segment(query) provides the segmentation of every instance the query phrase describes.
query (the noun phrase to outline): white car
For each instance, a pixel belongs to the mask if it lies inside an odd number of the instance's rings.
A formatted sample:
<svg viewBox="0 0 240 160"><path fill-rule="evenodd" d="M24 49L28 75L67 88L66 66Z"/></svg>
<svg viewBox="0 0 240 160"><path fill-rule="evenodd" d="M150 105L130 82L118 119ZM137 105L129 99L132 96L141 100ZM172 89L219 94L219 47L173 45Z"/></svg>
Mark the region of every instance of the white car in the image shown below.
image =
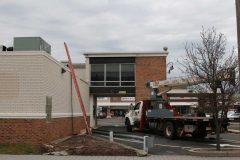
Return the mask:
<svg viewBox="0 0 240 160"><path fill-rule="evenodd" d="M231 110L232 111L228 111L227 114L227 118L240 118L240 113L239 113L235 111ZM219 117L223 116L222 115L222 111L219 111Z"/></svg>
<svg viewBox="0 0 240 160"><path fill-rule="evenodd" d="M231 112L227 114L227 118L240 118L240 113L235 112Z"/></svg>

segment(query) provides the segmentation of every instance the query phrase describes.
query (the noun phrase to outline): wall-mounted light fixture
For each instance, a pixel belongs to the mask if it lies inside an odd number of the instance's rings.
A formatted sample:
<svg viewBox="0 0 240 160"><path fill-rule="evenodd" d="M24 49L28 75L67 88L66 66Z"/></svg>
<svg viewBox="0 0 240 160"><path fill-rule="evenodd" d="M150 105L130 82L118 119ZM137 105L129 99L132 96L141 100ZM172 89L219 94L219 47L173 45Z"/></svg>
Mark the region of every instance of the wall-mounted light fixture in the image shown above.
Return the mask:
<svg viewBox="0 0 240 160"><path fill-rule="evenodd" d="M173 62L169 62L167 65L167 68L170 68L168 69L168 73L169 75L174 68L173 65Z"/></svg>
<svg viewBox="0 0 240 160"><path fill-rule="evenodd" d="M61 74L64 74L66 71L64 68L61 68Z"/></svg>

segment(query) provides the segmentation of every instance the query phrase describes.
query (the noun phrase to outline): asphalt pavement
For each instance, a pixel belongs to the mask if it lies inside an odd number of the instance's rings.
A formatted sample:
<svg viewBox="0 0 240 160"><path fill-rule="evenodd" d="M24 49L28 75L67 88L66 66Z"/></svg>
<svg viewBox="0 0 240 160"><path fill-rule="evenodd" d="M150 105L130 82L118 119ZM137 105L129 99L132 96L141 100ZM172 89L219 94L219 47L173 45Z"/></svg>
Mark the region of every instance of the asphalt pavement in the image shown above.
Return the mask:
<svg viewBox="0 0 240 160"><path fill-rule="evenodd" d="M130 133L131 135L135 135L142 136L146 135L154 137L154 144L155 144L153 148L149 149L150 156L144 157L136 157L114 156L60 156L38 155L0 155L0 160L116 160L114 159L123 160L182 160L223 160L227 159L232 160L239 160L239 157L206 157L188 156L188 150L194 148L205 148L214 147L215 143L214 135L208 135L208 137L204 139L194 139L190 137L180 138L182 139L170 140L165 138L157 133L147 132L143 132L135 131ZM100 129L116 132L121 132L129 134L128 132L125 131L124 120L121 116L117 118L107 119L102 119L98 121L99 125L103 125ZM225 134L221 134L221 143L222 147L229 147L240 148L240 134L227 133ZM131 146L137 148L142 149L143 145L142 141L138 140L121 138L117 139L115 137L114 141ZM108 137L100 135L96 135L104 138L108 138Z"/></svg>
<svg viewBox="0 0 240 160"><path fill-rule="evenodd" d="M228 127L229 129L238 130L240 131L240 122L230 122L230 126Z"/></svg>
<svg viewBox="0 0 240 160"><path fill-rule="evenodd" d="M124 119L121 117L114 117L116 118L106 119L102 119L99 121L99 125L103 126L98 128L100 129L116 132L120 132L133 135L154 137L154 147L149 149L149 153L153 155L186 155L190 154L188 150L195 148L208 148L215 147L216 145L215 139L215 135L209 135L204 139L195 139L190 136L189 137L185 137L173 140L168 139L164 137L158 133L154 133L150 131L140 132L136 130L130 133L125 131L124 123ZM240 134L228 133L223 133L225 134L221 134L221 147L230 148L228 147L236 148L240 148ZM142 149L143 147L143 142L138 140L122 138L115 138L114 140L117 142L133 147L138 149ZM105 138L109 138L106 136L104 136L97 134L94 135L99 136Z"/></svg>

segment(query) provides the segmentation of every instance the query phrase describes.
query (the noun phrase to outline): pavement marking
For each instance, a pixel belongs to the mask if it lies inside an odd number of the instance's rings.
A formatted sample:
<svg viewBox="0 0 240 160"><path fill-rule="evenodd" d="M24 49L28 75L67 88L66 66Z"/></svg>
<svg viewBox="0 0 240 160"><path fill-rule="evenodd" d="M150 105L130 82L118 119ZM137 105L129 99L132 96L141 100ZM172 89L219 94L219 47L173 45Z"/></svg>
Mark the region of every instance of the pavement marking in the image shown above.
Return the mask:
<svg viewBox="0 0 240 160"><path fill-rule="evenodd" d="M230 142L239 143L240 143L240 141L227 139L220 139L222 140Z"/></svg>
<svg viewBox="0 0 240 160"><path fill-rule="evenodd" d="M193 149L195 147L180 147L183 149Z"/></svg>
<svg viewBox="0 0 240 160"><path fill-rule="evenodd" d="M180 148L186 150L196 148L194 147L185 147L172 145L167 145L159 144L155 144L155 146L160 146L167 147L176 148Z"/></svg>
<svg viewBox="0 0 240 160"><path fill-rule="evenodd" d="M137 140L132 140L119 138L114 137L113 140L128 141L126 142L138 143L142 144L144 142ZM101 135L100 136L104 137L109 138L109 136Z"/></svg>
<svg viewBox="0 0 240 160"><path fill-rule="evenodd" d="M167 147L178 148L182 148L182 146L169 145L157 144L154 145L156 146L160 146Z"/></svg>
<svg viewBox="0 0 240 160"><path fill-rule="evenodd" d="M158 144L153 144L156 146L171 147L174 148L181 148L181 146L168 145Z"/></svg>
<svg viewBox="0 0 240 160"><path fill-rule="evenodd" d="M226 144L220 144L220 147L235 147L240 148L240 145L236 145ZM208 144L211 145L216 146L216 144Z"/></svg>

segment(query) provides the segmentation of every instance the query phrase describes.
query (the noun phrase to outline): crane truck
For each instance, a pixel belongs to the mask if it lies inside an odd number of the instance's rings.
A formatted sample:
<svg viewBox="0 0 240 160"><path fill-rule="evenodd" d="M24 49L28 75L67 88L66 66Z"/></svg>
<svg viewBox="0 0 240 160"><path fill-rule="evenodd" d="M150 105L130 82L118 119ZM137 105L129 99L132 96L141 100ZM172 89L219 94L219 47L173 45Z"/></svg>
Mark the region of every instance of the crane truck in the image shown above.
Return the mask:
<svg viewBox="0 0 240 160"><path fill-rule="evenodd" d="M215 129L213 118L209 117L206 117L204 113L196 113L193 115L182 115L178 112L165 100L160 96L158 96L158 88L161 86L168 86L169 89L175 86L179 86L189 84L189 82L195 83L197 82L196 78L187 79L182 78L184 79L149 82L148 81L148 85L151 90L151 96L150 100L144 100L139 102L126 114L125 119L125 124L127 132L131 132L133 128L137 128L141 130L145 130L147 129L154 130L160 133L163 133L166 138L173 139L177 137L181 137L185 135L190 134L194 137L199 138L204 138L209 133L213 133ZM228 122L226 121L222 124L222 128L227 128Z"/></svg>

